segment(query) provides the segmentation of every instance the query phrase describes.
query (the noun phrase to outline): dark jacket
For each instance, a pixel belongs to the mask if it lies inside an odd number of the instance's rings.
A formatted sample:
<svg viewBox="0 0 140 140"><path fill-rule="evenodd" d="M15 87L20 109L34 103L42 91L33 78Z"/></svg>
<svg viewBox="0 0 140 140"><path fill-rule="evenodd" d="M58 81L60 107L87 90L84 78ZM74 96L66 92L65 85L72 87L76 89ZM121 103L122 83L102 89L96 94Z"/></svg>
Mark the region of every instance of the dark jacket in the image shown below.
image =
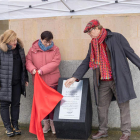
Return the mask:
<svg viewBox="0 0 140 140"><path fill-rule="evenodd" d="M4 50L6 49L4 48L8 46L5 44L1 44L0 47L0 101L7 101L11 102L12 98L12 84L13 68L13 54L12 50L7 50L9 49ZM22 93L25 97L26 95L25 86L25 82L28 81L28 76L27 71L25 65L25 55L23 46L20 40L18 39L17 47L19 47L19 52L21 59L22 63L21 80L21 84L22 90L21 95Z"/></svg>
<svg viewBox="0 0 140 140"><path fill-rule="evenodd" d="M115 80L117 94L118 100L119 103L123 103L129 100L136 98L136 96L133 85L131 74L127 58L133 63L140 69L140 58L135 54L133 49L130 46L128 42L123 35L119 34L120 33L111 32L111 31L107 29L108 34L105 40L106 43L111 57L111 65L113 76L114 82ZM73 77L74 77L80 80L88 70L89 69L90 55L91 51L91 47L89 47L89 49L88 53L86 57L73 75ZM97 82L96 70L93 70L94 92L95 94L96 104L98 104L98 87L97 83L100 81Z"/></svg>

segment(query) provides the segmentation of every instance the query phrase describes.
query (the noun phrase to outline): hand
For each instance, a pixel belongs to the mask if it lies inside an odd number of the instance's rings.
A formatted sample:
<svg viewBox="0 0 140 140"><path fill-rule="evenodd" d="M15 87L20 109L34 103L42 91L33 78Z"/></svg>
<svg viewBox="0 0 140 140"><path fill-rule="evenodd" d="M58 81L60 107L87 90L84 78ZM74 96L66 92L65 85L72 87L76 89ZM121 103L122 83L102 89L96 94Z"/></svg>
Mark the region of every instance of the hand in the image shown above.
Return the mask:
<svg viewBox="0 0 140 140"><path fill-rule="evenodd" d="M26 86L28 87L29 82L26 82L25 85Z"/></svg>
<svg viewBox="0 0 140 140"><path fill-rule="evenodd" d="M35 68L32 72L33 75L36 74L36 70Z"/></svg>
<svg viewBox="0 0 140 140"><path fill-rule="evenodd" d="M42 75L42 70L38 70L38 74L41 75Z"/></svg>
<svg viewBox="0 0 140 140"><path fill-rule="evenodd" d="M69 79L64 83L65 87L69 88L76 80L76 79L77 78L73 77Z"/></svg>

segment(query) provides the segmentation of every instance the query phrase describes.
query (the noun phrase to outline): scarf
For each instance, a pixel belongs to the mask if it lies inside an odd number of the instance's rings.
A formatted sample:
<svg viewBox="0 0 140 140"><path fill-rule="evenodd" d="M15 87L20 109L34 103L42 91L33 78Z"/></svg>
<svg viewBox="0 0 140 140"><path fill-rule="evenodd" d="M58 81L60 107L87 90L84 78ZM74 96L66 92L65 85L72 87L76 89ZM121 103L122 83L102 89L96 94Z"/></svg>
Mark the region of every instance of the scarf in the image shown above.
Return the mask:
<svg viewBox="0 0 140 140"><path fill-rule="evenodd" d="M40 39L38 43L38 44L40 48L44 51L46 51L50 49L54 46L54 45L53 41L50 46L45 47L42 43Z"/></svg>
<svg viewBox="0 0 140 140"><path fill-rule="evenodd" d="M12 48L12 46L8 44L7 43L8 50L11 50Z"/></svg>
<svg viewBox="0 0 140 140"><path fill-rule="evenodd" d="M109 61L107 56L107 52L106 49L107 45L106 45L105 41L104 41L107 35L107 31L103 28L102 28L100 33L98 37L97 38L93 38L91 41L91 51L90 58L89 67L92 69L100 68L101 80L110 79L112 78L112 73Z"/></svg>

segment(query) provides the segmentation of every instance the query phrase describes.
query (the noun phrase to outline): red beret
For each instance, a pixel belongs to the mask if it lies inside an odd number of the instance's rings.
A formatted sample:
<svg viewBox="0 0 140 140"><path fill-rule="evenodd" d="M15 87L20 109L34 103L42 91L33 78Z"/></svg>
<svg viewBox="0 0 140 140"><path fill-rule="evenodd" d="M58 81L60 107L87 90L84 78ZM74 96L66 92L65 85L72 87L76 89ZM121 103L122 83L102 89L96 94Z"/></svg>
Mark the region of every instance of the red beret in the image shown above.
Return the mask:
<svg viewBox="0 0 140 140"><path fill-rule="evenodd" d="M86 33L92 28L100 25L99 21L96 19L92 20L87 24L87 25L84 30L84 33Z"/></svg>

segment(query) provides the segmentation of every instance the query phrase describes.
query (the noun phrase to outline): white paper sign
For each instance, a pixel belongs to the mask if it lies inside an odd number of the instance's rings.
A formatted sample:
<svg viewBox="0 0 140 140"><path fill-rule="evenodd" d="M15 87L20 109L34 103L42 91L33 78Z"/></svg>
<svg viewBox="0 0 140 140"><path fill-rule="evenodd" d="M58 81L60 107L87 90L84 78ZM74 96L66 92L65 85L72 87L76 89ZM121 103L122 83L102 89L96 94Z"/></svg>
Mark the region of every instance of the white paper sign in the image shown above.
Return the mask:
<svg viewBox="0 0 140 140"><path fill-rule="evenodd" d="M71 85L70 88L66 88L64 84L66 80L63 80L62 95L64 96L62 100L61 101L60 106L59 119L76 119L76 120L80 119L80 114L81 102L82 94L83 80L81 80L78 82L73 82L75 83Z"/></svg>

